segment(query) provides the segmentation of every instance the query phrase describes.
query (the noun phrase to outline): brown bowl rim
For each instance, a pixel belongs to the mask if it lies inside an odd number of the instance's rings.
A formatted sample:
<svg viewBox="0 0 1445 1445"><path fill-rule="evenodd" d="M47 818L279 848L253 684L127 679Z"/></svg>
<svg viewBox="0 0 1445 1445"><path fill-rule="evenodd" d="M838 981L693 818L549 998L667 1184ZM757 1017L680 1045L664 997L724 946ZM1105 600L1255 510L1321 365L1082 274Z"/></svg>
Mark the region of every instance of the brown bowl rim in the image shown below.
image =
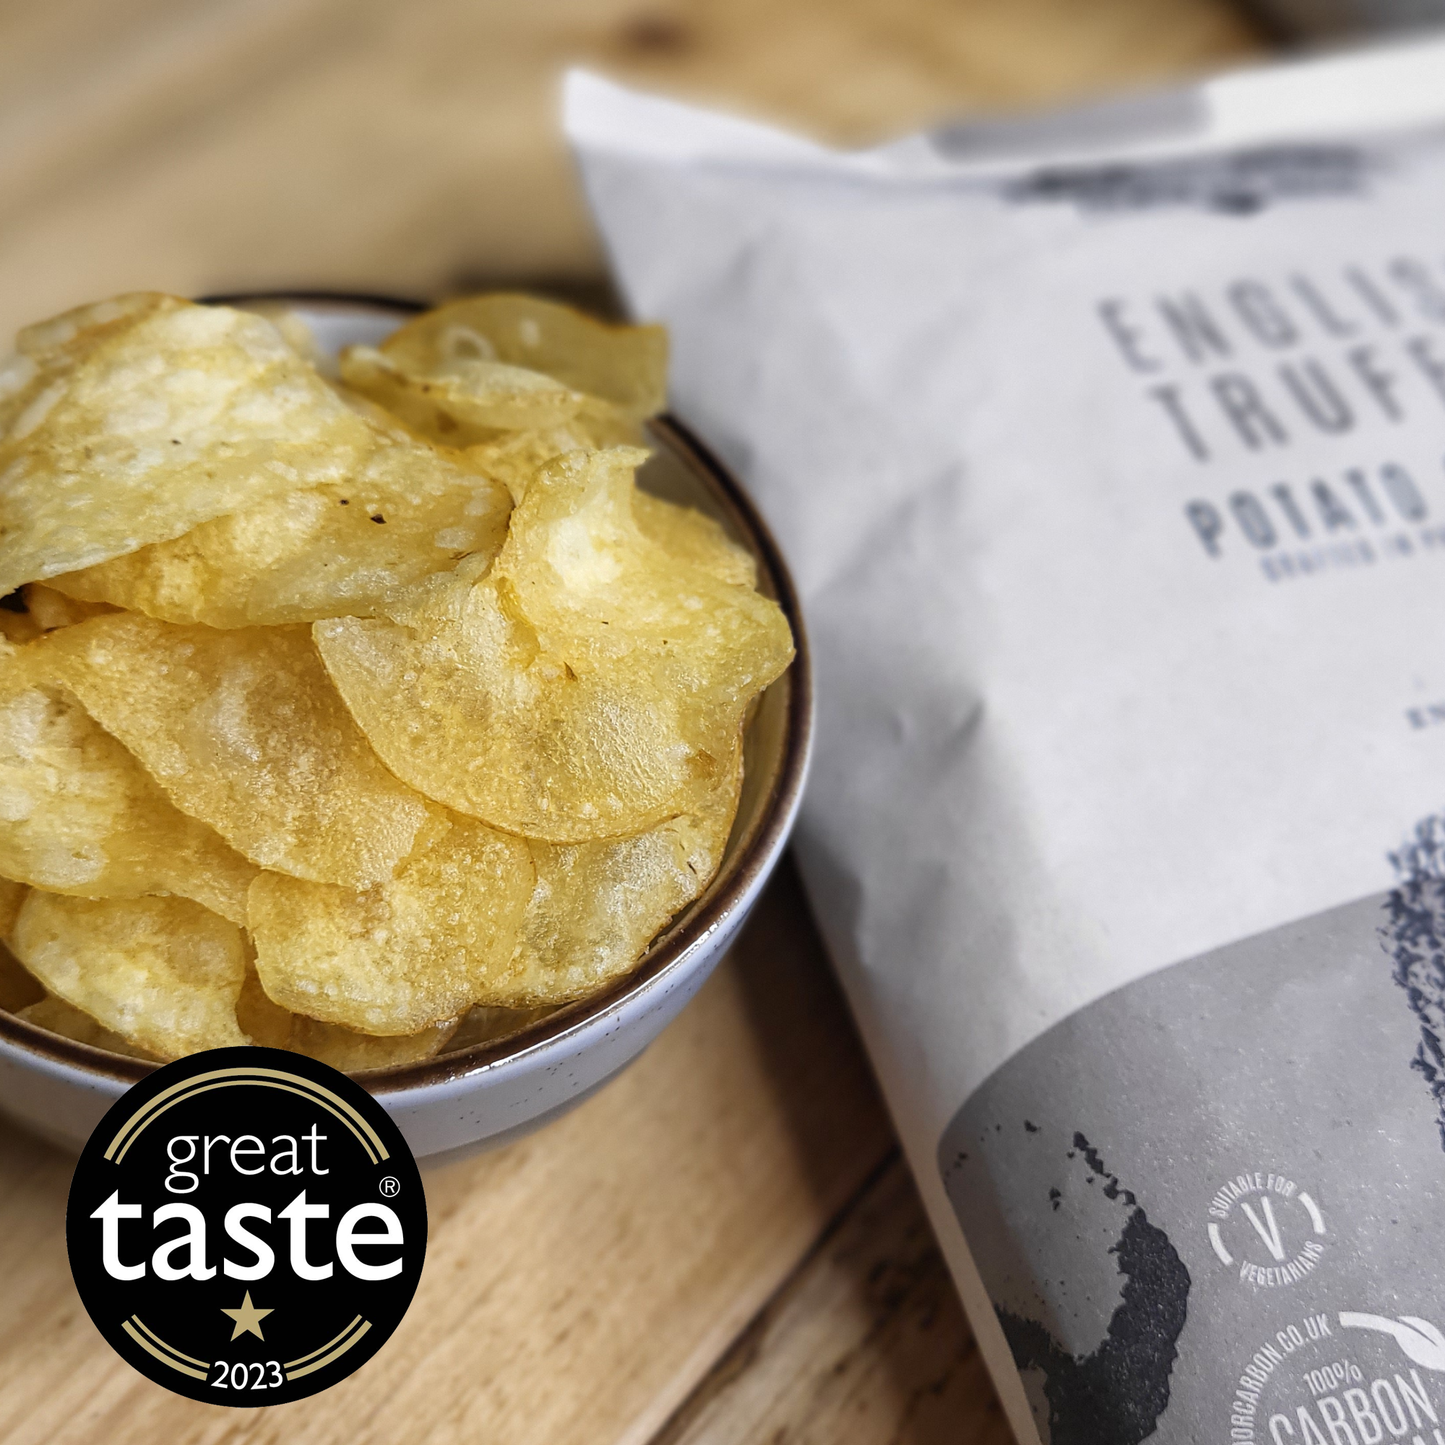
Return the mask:
<svg viewBox="0 0 1445 1445"><path fill-rule="evenodd" d="M809 646L796 589L773 536L739 483L694 432L669 412L648 423L685 461L693 463L761 564L792 631L796 655L785 675L789 690L783 754L773 786L764 801L751 837L683 918L659 936L639 966L596 995L572 1004L508 1037L407 1064L353 1073L373 1095L445 1083L478 1073L578 1031L600 1015L624 1005L677 967L720 926L770 867L793 820L806 775L813 725L813 690ZM127 1084L139 1081L161 1065L118 1055L54 1034L0 1009L0 1038L42 1058ZM199 298L207 304L241 304L268 301L329 304L399 312L421 312L426 303L378 295L324 290L293 290L217 294Z"/></svg>

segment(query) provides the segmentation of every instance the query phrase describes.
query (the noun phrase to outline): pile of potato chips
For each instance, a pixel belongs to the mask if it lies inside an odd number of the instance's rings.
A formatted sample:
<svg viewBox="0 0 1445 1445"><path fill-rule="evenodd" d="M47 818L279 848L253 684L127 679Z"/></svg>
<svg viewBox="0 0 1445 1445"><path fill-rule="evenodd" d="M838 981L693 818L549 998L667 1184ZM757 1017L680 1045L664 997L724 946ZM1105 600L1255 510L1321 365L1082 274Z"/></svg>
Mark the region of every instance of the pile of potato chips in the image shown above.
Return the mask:
<svg viewBox="0 0 1445 1445"><path fill-rule="evenodd" d="M0 962L0 1004L46 1028L108 1049L163 1059L246 1041L299 1050L347 1069L392 1065L507 1032L630 971L665 922L700 894L717 869L737 806L747 709L792 660L792 638L779 607L756 590L753 560L710 519L635 489L641 422L663 406L666 344L659 328L606 326L553 303L501 294L444 305L329 366L299 320L139 293L85 308L23 331L0 383L0 929L15 958Z"/></svg>

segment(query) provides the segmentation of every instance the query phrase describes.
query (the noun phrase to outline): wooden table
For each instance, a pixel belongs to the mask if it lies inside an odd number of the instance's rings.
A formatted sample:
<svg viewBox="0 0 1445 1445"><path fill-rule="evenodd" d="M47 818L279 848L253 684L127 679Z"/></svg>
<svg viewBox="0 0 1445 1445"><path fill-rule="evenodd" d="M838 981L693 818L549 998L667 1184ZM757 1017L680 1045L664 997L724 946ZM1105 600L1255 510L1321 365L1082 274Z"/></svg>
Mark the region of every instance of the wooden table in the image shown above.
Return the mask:
<svg viewBox="0 0 1445 1445"><path fill-rule="evenodd" d="M62 1220L70 1164L57 1153L0 1124L0 1443L35 1442L545 1442L549 1445L719 1445L723 1442L1003 1442L1008 1438L791 870L785 867L729 961L675 1026L619 1081L542 1135L427 1176L433 1232L424 1281L408 1319L378 1358L337 1389L297 1405L239 1412L181 1401L138 1377L102 1344L76 1299L65 1262ZM115 290L155 286L186 293L297 285L434 295L504 280L585 292L601 279L598 251L555 129L556 75L576 59L628 80L779 120L841 142L868 140L940 116L1157 80L1251 53L1260 38L1220 0L409 0L0 0L0 331Z"/></svg>

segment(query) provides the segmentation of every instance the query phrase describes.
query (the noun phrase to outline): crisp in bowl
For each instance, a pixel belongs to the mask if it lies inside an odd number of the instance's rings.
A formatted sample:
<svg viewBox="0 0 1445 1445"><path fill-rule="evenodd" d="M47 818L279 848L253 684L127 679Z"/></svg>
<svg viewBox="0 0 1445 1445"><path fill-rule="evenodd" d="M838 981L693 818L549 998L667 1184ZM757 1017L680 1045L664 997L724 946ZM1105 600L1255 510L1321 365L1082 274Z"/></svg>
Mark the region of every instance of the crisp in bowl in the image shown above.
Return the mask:
<svg viewBox="0 0 1445 1445"><path fill-rule="evenodd" d="M592 997L562 1006L503 1035L458 1044L422 1061L356 1074L396 1121L418 1157L440 1160L496 1145L537 1128L585 1099L636 1058L695 995L735 938L782 853L800 802L809 755L813 705L807 641L792 581L766 528L734 480L680 421L665 415L649 425L654 454L637 476L642 489L712 516L757 562L760 592L778 602L792 631L797 655L789 668L762 693L746 729L742 794L720 867L708 888L655 938L634 970ZM78 1151L99 1119L126 1089L157 1066L62 1037L0 1010L0 1111L59 1146ZM352 343L376 344L419 308L404 303L372 298L293 294L218 298L232 305L285 306L305 319L323 350L333 354Z"/></svg>

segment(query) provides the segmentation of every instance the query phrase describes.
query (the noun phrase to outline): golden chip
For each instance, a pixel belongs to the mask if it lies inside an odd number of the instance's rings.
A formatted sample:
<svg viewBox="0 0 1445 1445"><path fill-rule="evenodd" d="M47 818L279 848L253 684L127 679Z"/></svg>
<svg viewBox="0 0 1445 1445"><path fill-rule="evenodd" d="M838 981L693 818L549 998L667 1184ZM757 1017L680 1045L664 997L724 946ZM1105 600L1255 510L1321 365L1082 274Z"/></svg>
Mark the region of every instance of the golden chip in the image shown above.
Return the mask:
<svg viewBox="0 0 1445 1445"><path fill-rule="evenodd" d="M543 432L524 431L501 436L488 442L466 447L464 454L478 469L500 480L508 488L514 503L520 502L531 479L541 467L558 456L585 446L584 440L573 430L558 428Z"/></svg>
<svg viewBox="0 0 1445 1445"><path fill-rule="evenodd" d="M73 364L73 359L93 349L99 337L130 325L153 312L185 306L186 302L177 297L157 292L132 292L98 302L85 304L53 317L26 326L17 333L16 344L17 354L28 358L43 370L61 369Z"/></svg>
<svg viewBox="0 0 1445 1445"><path fill-rule="evenodd" d="M367 452L367 426L285 343L270 322L241 311L152 298L113 321L55 341L58 322L20 363L38 369L13 397L19 407L0 439L0 595L30 581L71 572L182 534L212 518L289 491L348 479Z"/></svg>
<svg viewBox="0 0 1445 1445"><path fill-rule="evenodd" d="M235 1007L244 976L244 952L241 929L194 903L180 898L90 900L31 891L21 909L13 934L13 952L51 993L84 1012L137 1047L166 1060L205 1049L243 1044L247 1041L236 1024Z"/></svg>
<svg viewBox="0 0 1445 1445"><path fill-rule="evenodd" d="M44 990L38 981L13 957L8 948L0 948L0 1009L18 1015L26 1008L44 998Z"/></svg>
<svg viewBox="0 0 1445 1445"><path fill-rule="evenodd" d="M311 324L288 303L278 302L253 301L245 303L244 309L269 321L297 356L322 375L334 380L337 374L334 359L321 345Z"/></svg>
<svg viewBox="0 0 1445 1445"><path fill-rule="evenodd" d="M151 1060L157 1056L133 1045L118 1033L104 1027L88 1014L57 997L47 995L19 1011L17 1017L60 1036L115 1054Z"/></svg>
<svg viewBox="0 0 1445 1445"><path fill-rule="evenodd" d="M732 541L718 522L689 507L676 505L636 488L631 495L633 518L643 536L688 568L697 568L730 585L753 589L757 582L756 564L750 553Z"/></svg>
<svg viewBox="0 0 1445 1445"><path fill-rule="evenodd" d="M30 583L0 602L0 634L13 643L22 644L48 632L115 609L103 603L77 600L43 583Z"/></svg>
<svg viewBox="0 0 1445 1445"><path fill-rule="evenodd" d="M388 608L392 620L336 619L315 623L316 645L339 692L379 756L401 779L433 799L506 831L565 843L633 832L678 811L694 789L708 786L718 760L699 756L684 737L678 701L645 672L631 676L623 667L572 670L564 655L543 650L505 581L476 575L465 562L452 577L431 579Z"/></svg>
<svg viewBox="0 0 1445 1445"><path fill-rule="evenodd" d="M431 1058L446 1046L457 1029L457 1020L445 1020L413 1034L385 1037L363 1034L285 1010L267 997L253 968L248 970L237 1006L237 1022L253 1044L299 1052L346 1072L398 1066Z"/></svg>
<svg viewBox="0 0 1445 1445"><path fill-rule="evenodd" d="M44 997L44 990L36 979L15 959L7 944L21 906L29 891L25 885L8 879L0 879L0 1009L15 1013Z"/></svg>
<svg viewBox="0 0 1445 1445"><path fill-rule="evenodd" d="M296 1016L271 1000L265 993L254 966L254 948L252 950L235 1008L238 1026L252 1045L271 1048L288 1048Z"/></svg>
<svg viewBox="0 0 1445 1445"><path fill-rule="evenodd" d="M750 698L781 674L792 658L791 634L779 606L750 587L725 581L687 555L652 543L635 520L633 471L646 454L622 448L594 453L573 453L551 462L538 473L514 515L496 571L514 585L521 609L545 645L566 651L570 664L626 659L633 668L648 668L695 711L700 737L734 731Z"/></svg>
<svg viewBox="0 0 1445 1445"><path fill-rule="evenodd" d="M20 963L0 952L0 1002L62 1036L159 1059L250 1039L356 1071L390 1067L506 1037L625 974L716 874L737 808L745 718L793 655L781 609L758 592L755 562L712 518L635 490L642 421L665 403L666 335L659 327L606 326L558 304L499 294L443 306L332 363L303 319L284 307L263 316L140 292L26 329L0 377L0 866L1 915Z"/></svg>
<svg viewBox="0 0 1445 1445"><path fill-rule="evenodd" d="M287 1047L344 1072L352 1072L395 1067L432 1058L447 1046L457 1027L456 1020L444 1020L412 1034L392 1036L377 1036L360 1033L296 1014L294 1028Z"/></svg>
<svg viewBox="0 0 1445 1445"><path fill-rule="evenodd" d="M29 890L27 884L7 878L0 878L0 941L8 940L20 908Z"/></svg>
<svg viewBox="0 0 1445 1445"><path fill-rule="evenodd" d="M54 398L46 397L56 383L102 341L135 324L145 315L185 304L176 298L158 293L141 292L124 295L110 300L86 305L21 330L16 337L16 353L0 365L0 439L17 427L25 429L19 419L37 402L42 413Z"/></svg>
<svg viewBox="0 0 1445 1445"><path fill-rule="evenodd" d="M378 753L398 776L432 798L507 831L561 844L631 834L698 807L717 782L730 774L747 703L786 667L792 655L791 634L777 604L646 538L632 517L632 470L642 454L620 450L562 457L541 469L513 514L507 543L486 575L464 563L451 578L432 578L386 609L391 620L337 619L316 624L317 646L347 705Z"/></svg>
<svg viewBox="0 0 1445 1445"><path fill-rule="evenodd" d="M565 846L530 843L538 880L527 911L509 979L507 1001L516 1004L555 1004L586 997L629 971L667 922L702 893L720 864L735 812L742 775L739 765L728 783L715 789L697 816L675 818L635 837Z"/></svg>
<svg viewBox="0 0 1445 1445"><path fill-rule="evenodd" d="M477 1002L485 1002L510 963L535 878L527 843L458 817L444 837L400 866L394 880L359 892L263 872L251 886L248 917L256 948L256 967L267 996L289 1010L364 1033L383 1035L413 1034L440 1020L453 1019Z"/></svg>
<svg viewBox="0 0 1445 1445"><path fill-rule="evenodd" d="M257 870L204 824L180 812L121 743L104 731L71 695L56 687L28 686L13 663L0 674L0 867L7 876L50 891L94 898L174 893L191 899L236 923L244 923L247 889Z"/></svg>
<svg viewBox="0 0 1445 1445"><path fill-rule="evenodd" d="M16 592L0 602L0 636L8 643L18 646L31 641L41 635L41 630L35 620L24 607L22 593ZM0 656L10 654L0 649Z"/></svg>
<svg viewBox="0 0 1445 1445"><path fill-rule="evenodd" d="M304 627L218 629L176 626L135 613L117 613L51 633L23 651L30 677L54 679L76 694L92 716L134 754L180 810L210 825L233 847L257 864L309 879L362 887L389 877L398 862L413 850L433 814L427 803L385 770L332 689Z"/></svg>
<svg viewBox="0 0 1445 1445"><path fill-rule="evenodd" d="M102 599L88 600L75 599L44 583L34 582L22 588L20 594L27 612L41 634L83 621L92 616L100 615L117 610Z"/></svg>
<svg viewBox="0 0 1445 1445"><path fill-rule="evenodd" d="M176 623L201 623L220 628L304 622L344 614L367 616L401 587L454 565L462 555L495 556L504 539L511 502L507 488L459 457L398 433L386 434L373 427L377 447L351 480L268 498L205 524L182 536L55 579L54 586L73 597L116 604Z"/></svg>
<svg viewBox="0 0 1445 1445"><path fill-rule="evenodd" d="M557 1006L546 1006L531 1008L513 1008L478 1004L465 1015L446 1046L448 1053L488 1043L494 1043L511 1037L538 1021L556 1012Z"/></svg>
<svg viewBox="0 0 1445 1445"><path fill-rule="evenodd" d="M574 391L609 402L636 420L659 413L666 406L667 333L660 325L612 325L595 319L565 305L519 294L497 293L452 302L422 314L401 327L383 342L380 350L397 365L414 374L469 361L491 361L543 373Z"/></svg>
<svg viewBox="0 0 1445 1445"><path fill-rule="evenodd" d="M565 425L582 408L584 397L542 373L495 361L469 357L435 358L429 364L411 367L370 346L351 346L340 355L340 372L344 384L374 401L424 436L434 437L456 447L484 440L496 431L545 430Z"/></svg>

